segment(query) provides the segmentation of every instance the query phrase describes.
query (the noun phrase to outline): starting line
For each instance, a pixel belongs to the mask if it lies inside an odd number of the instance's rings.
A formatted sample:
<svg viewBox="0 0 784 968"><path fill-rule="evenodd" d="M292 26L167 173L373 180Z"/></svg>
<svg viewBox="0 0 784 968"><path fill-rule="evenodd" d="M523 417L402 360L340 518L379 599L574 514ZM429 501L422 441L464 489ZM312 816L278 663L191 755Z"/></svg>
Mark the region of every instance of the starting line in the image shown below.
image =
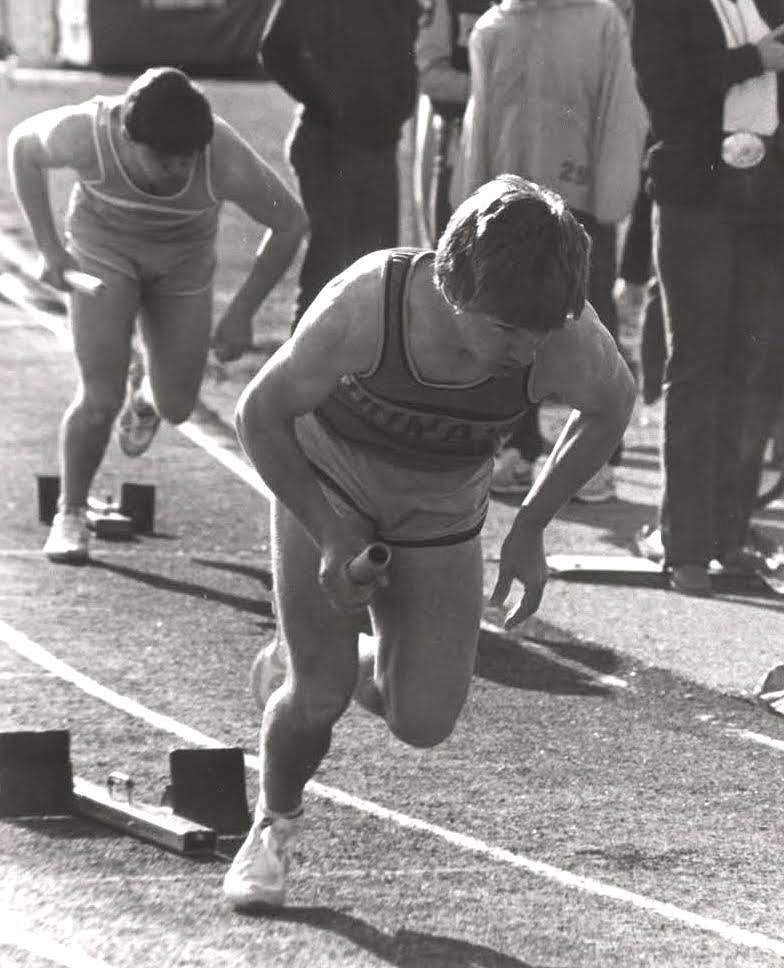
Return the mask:
<svg viewBox="0 0 784 968"><path fill-rule="evenodd" d="M700 915L670 903L657 900L590 877L579 875L490 844L478 839L354 796L336 788L311 780L306 789L315 796L394 824L403 829L413 830L433 836L457 848L518 869L589 895L619 902L683 925L715 935L737 946L763 951L784 959L784 940L748 930L718 919ZM154 711L81 673L5 622L0 619L0 641L24 658L35 663L89 695L154 727L191 743L209 748L224 746L222 742L168 716ZM245 753L245 766L258 772L258 757ZM86 968L101 962L80 962ZM60 961L62 965L68 966L76 962Z"/></svg>

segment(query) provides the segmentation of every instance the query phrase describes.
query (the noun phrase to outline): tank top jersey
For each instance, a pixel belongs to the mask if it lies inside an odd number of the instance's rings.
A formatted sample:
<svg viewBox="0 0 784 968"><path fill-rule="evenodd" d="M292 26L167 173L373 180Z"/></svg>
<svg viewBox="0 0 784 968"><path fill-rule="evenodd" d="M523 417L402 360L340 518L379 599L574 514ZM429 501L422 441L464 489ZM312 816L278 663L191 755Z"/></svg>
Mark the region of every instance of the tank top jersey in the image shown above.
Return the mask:
<svg viewBox="0 0 784 968"><path fill-rule="evenodd" d="M370 373L344 375L330 396L315 411L315 418L330 432L364 448L381 453L391 462L413 467L440 470L481 464L492 457L503 439L511 433L515 423L532 405L526 390L531 365L510 376L491 376L467 385L438 385L424 381L415 374L408 343L407 283L412 266L422 260L433 261L434 253L399 248L390 252L384 271L384 334L378 362Z"/></svg>
<svg viewBox="0 0 784 968"><path fill-rule="evenodd" d="M212 191L209 174L210 146L198 154L196 163L185 186L173 195L159 196L146 192L134 185L123 168L112 136L111 121L112 111L120 105L122 98L97 96L89 102L93 110L93 136L100 176L96 179L81 179L74 185L67 216L69 230L75 234L93 229L144 241L150 245L157 242L192 243L212 241L217 231L219 204Z"/></svg>

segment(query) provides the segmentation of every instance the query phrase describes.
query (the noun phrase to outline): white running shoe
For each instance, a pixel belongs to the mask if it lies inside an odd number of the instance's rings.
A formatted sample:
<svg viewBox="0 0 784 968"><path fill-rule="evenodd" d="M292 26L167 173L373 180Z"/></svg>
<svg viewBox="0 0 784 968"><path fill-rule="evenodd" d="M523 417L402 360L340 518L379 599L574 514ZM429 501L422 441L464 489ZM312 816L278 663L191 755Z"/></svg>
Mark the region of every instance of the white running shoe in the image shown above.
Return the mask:
<svg viewBox="0 0 784 968"><path fill-rule="evenodd" d="M87 561L89 554L89 533L87 528L86 509L79 510L59 511L55 514L46 543L43 548L43 552L51 561L61 563L81 563Z"/></svg>
<svg viewBox="0 0 784 968"><path fill-rule="evenodd" d="M617 496L615 485L613 466L605 464L574 496L574 500L583 503L600 503L614 500Z"/></svg>
<svg viewBox="0 0 784 968"><path fill-rule="evenodd" d="M161 418L156 409L147 401L135 392L129 395L119 418L118 440L121 448L126 455L133 457L142 455L149 447L160 425Z"/></svg>
<svg viewBox="0 0 784 968"><path fill-rule="evenodd" d="M252 665L250 677L252 695L259 710L263 710L272 693L281 686L285 678L287 670L286 649L277 635L272 641L260 650Z"/></svg>
<svg viewBox="0 0 784 968"><path fill-rule="evenodd" d="M514 447L506 447L500 453L494 460L490 491L497 494L518 493L529 489L533 482L533 468L532 463L523 457L518 449Z"/></svg>
<svg viewBox="0 0 784 968"><path fill-rule="evenodd" d="M303 818L301 813L293 818L273 818L257 816L246 839L240 848L224 878L223 885L223 894L236 910L252 909L260 907L279 908L285 903L286 881L290 863L289 849L291 841L300 833Z"/></svg>

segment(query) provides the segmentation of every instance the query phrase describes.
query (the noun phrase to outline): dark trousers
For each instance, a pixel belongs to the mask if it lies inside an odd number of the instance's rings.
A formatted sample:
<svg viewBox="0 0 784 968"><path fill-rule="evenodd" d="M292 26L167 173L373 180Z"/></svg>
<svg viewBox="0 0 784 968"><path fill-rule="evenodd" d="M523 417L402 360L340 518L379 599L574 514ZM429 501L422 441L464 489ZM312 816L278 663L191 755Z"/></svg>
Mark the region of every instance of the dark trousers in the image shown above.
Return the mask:
<svg viewBox="0 0 784 968"><path fill-rule="evenodd" d="M399 194L396 145L382 148L373 148L339 141L326 128L298 116L288 140L288 157L298 179L302 201L310 222L310 235L299 278L299 291L295 307L294 327L326 283L360 257L372 251L397 246L399 236Z"/></svg>
<svg viewBox="0 0 784 968"><path fill-rule="evenodd" d="M654 277L649 283L646 292L642 312L640 355L642 386L641 390L643 402L649 404L656 402L661 396L667 352L666 335L663 312L661 290L658 278Z"/></svg>
<svg viewBox="0 0 784 968"><path fill-rule="evenodd" d="M705 564L734 550L744 543L753 506L765 445L784 383L784 227L728 224L715 212L670 205L657 205L654 210L654 247L670 350L665 372L665 410L663 434L664 485L660 517L668 564Z"/></svg>

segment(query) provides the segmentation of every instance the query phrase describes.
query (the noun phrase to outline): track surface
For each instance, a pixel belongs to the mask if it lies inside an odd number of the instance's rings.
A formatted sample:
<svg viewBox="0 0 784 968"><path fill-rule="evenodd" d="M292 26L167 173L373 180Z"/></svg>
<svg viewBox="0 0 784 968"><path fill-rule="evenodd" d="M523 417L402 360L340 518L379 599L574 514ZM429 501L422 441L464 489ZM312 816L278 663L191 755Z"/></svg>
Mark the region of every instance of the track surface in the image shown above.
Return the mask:
<svg viewBox="0 0 784 968"><path fill-rule="evenodd" d="M768 666L781 660L782 601L738 588L712 601L691 600L658 588L552 581L540 611L515 642L484 632L469 702L452 738L436 751L409 751L362 710L352 708L336 729L332 750L306 796L308 824L292 871L289 907L276 917L248 918L228 912L219 895L226 859L197 864L79 820L0 822L0 963L10 968L102 964L116 968L264 966L579 968L583 966L767 966L784 961L780 786L784 725L749 702L750 690ZM273 634L266 504L249 485L176 430L164 426L149 455L131 462L112 444L95 493L118 493L123 480L157 485L156 534L131 543L96 542L92 563L80 568L50 565L38 553L47 530L37 522L34 475L55 472L57 423L75 385L70 354L47 330L17 310L0 307L0 443L4 482L0 535L0 729L70 728L75 772L98 783L114 768L133 773L140 799L156 800L164 786L168 749L214 741L255 751L257 720L246 685L251 658ZM651 519L658 493L655 428L634 425L628 435L618 503L590 508L570 504L547 532L551 552L627 553L636 527ZM227 423L246 371L236 367L225 384L204 384L200 429L235 458L240 456ZM500 540L515 508L496 501L486 530L487 591L492 587ZM781 509L765 513L767 527L781 529ZM247 775L250 798L257 792L252 760Z"/></svg>

